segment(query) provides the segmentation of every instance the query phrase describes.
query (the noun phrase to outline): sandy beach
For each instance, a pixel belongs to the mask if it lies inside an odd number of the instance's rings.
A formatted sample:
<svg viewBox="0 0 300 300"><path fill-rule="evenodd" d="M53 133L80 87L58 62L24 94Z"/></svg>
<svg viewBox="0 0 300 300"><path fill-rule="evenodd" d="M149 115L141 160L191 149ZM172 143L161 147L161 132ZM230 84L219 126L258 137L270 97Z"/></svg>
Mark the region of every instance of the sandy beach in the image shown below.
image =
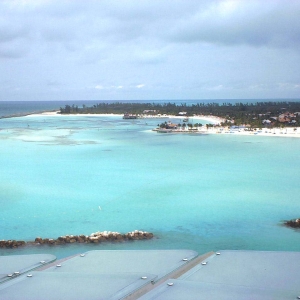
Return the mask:
<svg viewBox="0 0 300 300"><path fill-rule="evenodd" d="M96 116L94 117L100 116L98 117L105 116L116 116L123 117L123 114L65 114L61 115L59 111L50 111L46 112L29 114L24 117L26 117L35 116L33 117L46 116ZM200 119L211 123L212 124L219 124L224 121L226 120L224 119L216 116L212 116L196 115L198 116L187 117L192 120L196 120ZM186 117L182 116L164 115L144 115L138 118L141 119L162 119L166 118L173 119L183 119Z"/></svg>
<svg viewBox="0 0 300 300"><path fill-rule="evenodd" d="M123 117L123 114L64 114L60 114L60 111L49 111L47 112L37 113L29 114L24 117L26 117L35 116L33 117L46 116L59 116L57 117L64 116L118 116Z"/></svg>
<svg viewBox="0 0 300 300"><path fill-rule="evenodd" d="M300 128L295 127L273 128L252 128L250 131L248 128L232 129L228 127L219 127L221 126L209 127L203 126L195 130L171 130L175 133L180 133L184 134L193 132L194 133L210 134L235 135L260 136L285 137L289 137L300 138ZM122 118L124 114L66 114L62 115L57 111L51 111L35 114L31 114L24 117L35 116L33 117L58 116L56 117L65 116L91 116L95 117L112 116L118 116ZM217 125L224 121L224 119L216 116L212 116L196 115L198 116L189 117L189 119L194 120L203 120L212 124ZM172 119L183 119L183 116L162 115L160 116L144 115L141 119L148 119L152 118L159 119L167 118Z"/></svg>
<svg viewBox="0 0 300 300"><path fill-rule="evenodd" d="M226 135L226 134L230 135L234 134L235 135L265 136L280 137L300 137L300 129L297 129L297 127L279 128L263 128L261 129L257 128L253 128L251 131L247 129L230 129L223 127L213 127L208 129L204 128L203 127L205 133L210 134L219 134Z"/></svg>

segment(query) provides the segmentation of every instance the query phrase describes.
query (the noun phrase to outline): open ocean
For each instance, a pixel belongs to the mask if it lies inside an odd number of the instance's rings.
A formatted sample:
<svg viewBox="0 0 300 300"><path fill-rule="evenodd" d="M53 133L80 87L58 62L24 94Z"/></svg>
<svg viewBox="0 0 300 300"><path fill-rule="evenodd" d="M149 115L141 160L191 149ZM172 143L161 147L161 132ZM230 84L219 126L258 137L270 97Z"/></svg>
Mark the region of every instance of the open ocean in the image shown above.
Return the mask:
<svg viewBox="0 0 300 300"><path fill-rule="evenodd" d="M123 233L137 229L152 232L156 235L152 240L118 243L28 247L15 249L0 249L0 255L38 253L51 253L59 258L93 249L192 249L201 253L223 249L272 250L300 251L300 231L282 227L282 221L300 217L299 184L300 162L300 138L223 135L197 135L161 134L151 131L162 119L124 120L117 116L28 116L0 119L0 239L13 239L34 240L37 236L52 238L68 234L88 234L98 231L118 231ZM49 102L0 102L0 116L37 111L58 109L68 103L64 101ZM86 105L100 102L82 101Z"/></svg>

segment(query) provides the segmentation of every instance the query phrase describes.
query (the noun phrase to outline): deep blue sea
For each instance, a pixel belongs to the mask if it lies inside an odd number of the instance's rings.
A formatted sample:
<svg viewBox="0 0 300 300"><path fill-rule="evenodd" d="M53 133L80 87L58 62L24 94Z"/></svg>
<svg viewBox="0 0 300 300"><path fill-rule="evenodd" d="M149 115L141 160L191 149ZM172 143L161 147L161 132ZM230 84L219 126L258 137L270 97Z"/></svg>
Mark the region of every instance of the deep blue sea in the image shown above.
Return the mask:
<svg viewBox="0 0 300 300"><path fill-rule="evenodd" d="M156 238L150 240L112 244L86 245L82 244L51 247L45 246L14 249L0 249L0 254L50 253L62 257L92 249L192 249L202 253L223 249L280 250L300 251L300 231L283 227L281 221L300 217L299 191L300 138L222 135L191 135L161 134L151 131L158 123L157 119L124 120L118 116L30 116L0 119L0 239L16 239L33 240L38 236L52 238L67 234L88 234L98 231L118 231L123 233L137 229L153 232ZM68 102L0 102L0 116L27 112L57 109ZM87 105L93 101L81 102Z"/></svg>

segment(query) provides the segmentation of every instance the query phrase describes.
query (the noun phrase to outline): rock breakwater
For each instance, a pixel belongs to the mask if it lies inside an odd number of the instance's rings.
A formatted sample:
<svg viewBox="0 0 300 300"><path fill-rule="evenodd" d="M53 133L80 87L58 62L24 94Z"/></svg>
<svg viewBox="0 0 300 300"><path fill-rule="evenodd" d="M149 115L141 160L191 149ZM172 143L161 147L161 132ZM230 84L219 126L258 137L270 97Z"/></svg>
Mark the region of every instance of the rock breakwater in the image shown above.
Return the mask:
<svg viewBox="0 0 300 300"><path fill-rule="evenodd" d="M117 232L113 232L107 231L91 233L90 235L69 235L61 236L56 239L48 238L37 237L34 241L30 241L4 240L0 240L0 248L16 248L27 245L60 245L76 243L92 243L96 244L106 242L118 242L134 240L140 240L149 239L153 238L154 234L149 232L136 230L134 231L123 234Z"/></svg>

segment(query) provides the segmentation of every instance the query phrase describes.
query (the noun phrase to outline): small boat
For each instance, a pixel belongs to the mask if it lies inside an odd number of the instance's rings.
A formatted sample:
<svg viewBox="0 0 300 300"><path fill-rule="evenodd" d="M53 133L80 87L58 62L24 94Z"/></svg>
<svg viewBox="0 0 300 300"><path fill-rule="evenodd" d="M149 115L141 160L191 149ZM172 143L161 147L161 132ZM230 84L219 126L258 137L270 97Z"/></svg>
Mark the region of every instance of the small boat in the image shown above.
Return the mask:
<svg viewBox="0 0 300 300"><path fill-rule="evenodd" d="M188 118L186 118L182 120L184 121L182 122L188 122Z"/></svg>

